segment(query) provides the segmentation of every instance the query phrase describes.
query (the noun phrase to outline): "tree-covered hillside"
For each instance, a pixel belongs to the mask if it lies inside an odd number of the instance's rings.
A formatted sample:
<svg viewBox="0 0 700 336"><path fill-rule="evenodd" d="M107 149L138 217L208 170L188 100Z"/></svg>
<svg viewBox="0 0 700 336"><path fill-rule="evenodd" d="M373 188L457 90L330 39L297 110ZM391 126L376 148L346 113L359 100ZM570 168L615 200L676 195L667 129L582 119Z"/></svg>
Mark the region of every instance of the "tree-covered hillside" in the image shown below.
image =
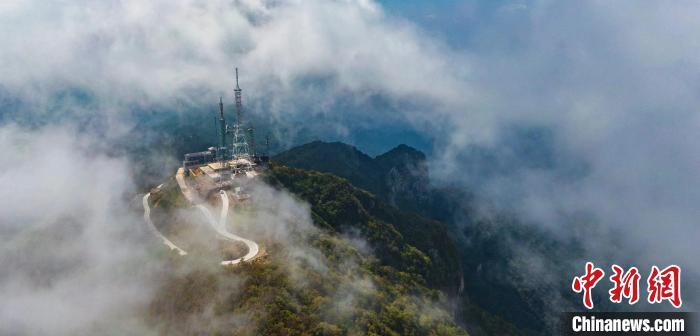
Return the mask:
<svg viewBox="0 0 700 336"><path fill-rule="evenodd" d="M536 287L526 278L532 274L516 273L527 268L531 258L537 258L561 274L568 274L561 260L575 258L575 246L565 246L546 234L520 222L513 215L501 210L493 209L493 215L487 218L477 215L473 209L476 196L464 189L432 186L429 180L425 154L402 144L384 154L371 158L350 145L317 141L291 149L274 157L277 161L289 166L329 173L345 178L351 184L372 192L382 201L396 206L405 213L419 214L433 220L429 222L445 231L451 246L455 245L465 287L461 297L462 321L474 327L470 331L488 334L511 334L516 332L510 323L518 326L519 331L531 334L546 333L551 323L550 308L541 298L545 297L562 303L567 293L552 292L551 283L542 282ZM409 231L417 222L407 221L397 226ZM359 173L359 167L366 176L358 177Z"/></svg>
<svg viewBox="0 0 700 336"><path fill-rule="evenodd" d="M383 184L381 180L381 166L374 159L358 150L354 147L343 143L337 142L330 143L319 141L315 141L288 150L278 154L273 157L274 161L287 166L292 167L322 172L327 172L348 179L356 186L376 194L378 194L382 189Z"/></svg>
<svg viewBox="0 0 700 336"><path fill-rule="evenodd" d="M278 190L288 191L310 205L314 229L297 233L298 245L305 246L304 253L312 256L300 256L300 249L288 241L271 238L265 241L268 256L265 261L227 269L200 262L192 258L172 258L170 275L164 281L149 309L150 320L165 334L186 335L197 334L236 335L467 335L457 323L446 292L456 292L460 282L459 259L444 226L440 223L402 212L386 204L371 194L353 186L346 180L333 175L272 165L264 179ZM177 187L169 182L164 188ZM170 207L169 211L178 211L178 207ZM358 241L366 242L364 248ZM164 189L163 195L171 195Z"/></svg>
<svg viewBox="0 0 700 336"><path fill-rule="evenodd" d="M290 167L329 173L345 178L355 186L373 193L385 202L406 211L415 212L425 216L437 211L432 211L436 206L433 195L435 191L430 189L427 164L425 154L411 147L404 145L400 145L385 153L372 158L350 145L339 142L329 142L316 141L284 151L274 156L273 160Z"/></svg>
<svg viewBox="0 0 700 336"><path fill-rule="evenodd" d="M357 233L368 240L380 260L399 269L414 272L422 276L431 287L455 291L459 287L461 272L457 249L450 238L446 227L442 223L429 220L414 214L402 212L363 190L355 187L346 180L330 174L273 165L270 170L269 179L271 183L285 188L309 203L315 220L320 225L341 233Z"/></svg>

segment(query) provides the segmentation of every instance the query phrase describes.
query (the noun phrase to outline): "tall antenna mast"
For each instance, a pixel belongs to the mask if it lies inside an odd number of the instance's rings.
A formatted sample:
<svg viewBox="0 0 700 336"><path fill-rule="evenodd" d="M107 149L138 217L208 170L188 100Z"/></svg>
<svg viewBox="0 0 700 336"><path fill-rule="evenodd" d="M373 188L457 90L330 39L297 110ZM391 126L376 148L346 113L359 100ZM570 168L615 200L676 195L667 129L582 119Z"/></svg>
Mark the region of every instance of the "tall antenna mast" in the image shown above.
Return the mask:
<svg viewBox="0 0 700 336"><path fill-rule="evenodd" d="M249 159L250 155L249 150L249 146L246 137L245 131L242 126L242 102L241 95L242 91L239 85L238 76L238 68L236 68L236 86L234 90L235 95L236 115L237 120L232 129L233 136L232 143L232 155L233 159L245 158Z"/></svg>
<svg viewBox="0 0 700 336"><path fill-rule="evenodd" d="M252 127L248 128L248 139L247 137L249 147L249 151L251 155L255 157L257 154L256 149L255 136L254 129L255 128Z"/></svg>
<svg viewBox="0 0 700 336"><path fill-rule="evenodd" d="M219 133L219 147L225 147L226 145L225 137L226 129L226 124L224 114L224 108L222 100L222 98L220 95L219 110L220 110L219 127L220 132Z"/></svg>
<svg viewBox="0 0 700 336"><path fill-rule="evenodd" d="M219 139L219 146L217 149L217 157L219 164L219 169L222 169L219 173L219 189L223 188L224 173L224 169L228 169L228 164L226 163L227 151L228 151L226 141L227 126L225 121L223 99L220 95L219 108L220 115L219 124L219 130L220 134Z"/></svg>
<svg viewBox="0 0 700 336"><path fill-rule="evenodd" d="M223 104L222 100L222 96L220 96L219 108L220 110L220 119L223 120L224 118Z"/></svg>
<svg viewBox="0 0 700 336"><path fill-rule="evenodd" d="M234 90L235 95L236 113L236 118L237 118L236 122L239 127L242 123L242 118L241 120L242 112L242 104L241 95L242 91L239 85L238 74L238 69L237 66L235 70L236 72L236 87Z"/></svg>

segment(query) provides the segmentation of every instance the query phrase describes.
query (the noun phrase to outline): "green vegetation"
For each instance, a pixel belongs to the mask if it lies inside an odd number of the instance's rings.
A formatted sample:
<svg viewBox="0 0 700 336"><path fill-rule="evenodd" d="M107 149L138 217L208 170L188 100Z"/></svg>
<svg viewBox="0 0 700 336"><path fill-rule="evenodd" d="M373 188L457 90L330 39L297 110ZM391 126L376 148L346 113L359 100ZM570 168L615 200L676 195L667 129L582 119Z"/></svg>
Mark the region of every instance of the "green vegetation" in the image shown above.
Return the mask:
<svg viewBox="0 0 700 336"><path fill-rule="evenodd" d="M355 186L368 191L382 199L389 204L406 211L424 214L423 209L429 206L430 197L425 197L430 194L427 163L425 155L415 149L405 145L400 145L382 155L372 158L352 146L338 142L327 143L319 141L315 141L278 154L273 158L275 162L291 167L329 173L345 178Z"/></svg>
<svg viewBox="0 0 700 336"><path fill-rule="evenodd" d="M333 174L343 178L353 185L371 192L384 202L394 205L401 210L401 215L411 217L407 220L386 220L401 234L405 241L424 252L434 248L423 244L437 243L447 241L445 252L447 258L431 255L431 263L452 259L452 246L457 246L459 265L452 269L461 271L465 286L460 298L460 320L469 327L470 333L489 335L538 334L537 330L543 330L542 311L546 309L543 302L534 302L531 289L515 284L512 273L508 269L516 256L511 249L512 242L516 241L543 255L570 255L565 249L552 247L550 240L518 223L512 217L503 215L491 220L476 219L472 207L474 196L469 191L451 187L435 188L430 185L424 154L408 146L401 145L373 159L350 145L337 142L331 143L317 141L293 148L274 157L275 161L293 167ZM313 205L319 203L316 199L323 197L324 193L314 194L319 191L333 193L335 187L344 195L342 187L332 186L335 180L326 176L327 181L313 183L316 190L300 184L303 179L295 177L283 184ZM391 264L398 264L387 255L384 260ZM411 213L421 215L441 222L430 221ZM353 198L360 200L365 199L359 194ZM426 228L431 228L433 236L426 232ZM436 286L436 282L429 281L428 286ZM339 223L335 218L327 221ZM517 330L511 323L519 325ZM323 212L314 210L322 216Z"/></svg>
<svg viewBox="0 0 700 336"><path fill-rule="evenodd" d="M300 238L302 245L315 252L312 257L299 256L299 251L285 242L269 242L265 245L269 255L265 261L232 268L213 267L190 258L176 258L169 261L172 269L150 305L149 314L151 322L164 334L175 335L207 334L212 335L468 335L455 322L443 290L454 292L459 284L460 269L456 250L441 223L399 211L365 191L354 187L346 180L332 175L272 165L265 179L276 188L288 190L311 205L313 222L320 229ZM164 193L159 201L165 208L175 208L180 205L177 194ZM356 245L347 237L357 237L369 243L368 249Z"/></svg>
<svg viewBox="0 0 700 336"><path fill-rule="evenodd" d="M315 141L310 143L296 147L281 153L273 157L273 160L287 166L292 167L322 172L327 172L350 180L354 185L358 187L379 195L383 188L382 174L382 170L379 164L372 158L356 149L355 147L338 142L330 143Z"/></svg>
<svg viewBox="0 0 700 336"><path fill-rule="evenodd" d="M358 251L348 241L333 234L324 232L308 237L308 244L321 251L326 269L320 269L302 259L290 270L286 247L281 245L272 246L270 256L266 262L244 265L228 269L216 267L189 269L194 266L187 259L173 260L171 277L165 280L150 308L151 321L160 327L163 334L176 335L204 334L223 335L467 335L454 322L445 309L446 302L440 292L425 287L420 276L411 272L400 271Z"/></svg>
<svg viewBox="0 0 700 336"><path fill-rule="evenodd" d="M372 158L352 146L338 142L328 142L315 141L278 154L273 157L274 161L289 167L328 173L347 179L354 186L365 190L375 195L386 203L396 207L405 212L413 212L422 216L443 221L450 219L456 205L452 198L454 196L464 196L459 190L438 190L431 187L428 172L428 167L425 154L415 149L405 145L400 145L385 153Z"/></svg>
<svg viewBox="0 0 700 336"><path fill-rule="evenodd" d="M368 240L376 255L386 264L418 274L432 287L448 290L458 288L460 280L460 266L457 249L449 237L447 229L442 223L429 220L414 214L402 212L388 205L371 194L352 185L346 180L330 174L272 165L268 179L270 183L287 189L310 204L313 216L318 225L330 228L337 232L346 233L356 232Z"/></svg>

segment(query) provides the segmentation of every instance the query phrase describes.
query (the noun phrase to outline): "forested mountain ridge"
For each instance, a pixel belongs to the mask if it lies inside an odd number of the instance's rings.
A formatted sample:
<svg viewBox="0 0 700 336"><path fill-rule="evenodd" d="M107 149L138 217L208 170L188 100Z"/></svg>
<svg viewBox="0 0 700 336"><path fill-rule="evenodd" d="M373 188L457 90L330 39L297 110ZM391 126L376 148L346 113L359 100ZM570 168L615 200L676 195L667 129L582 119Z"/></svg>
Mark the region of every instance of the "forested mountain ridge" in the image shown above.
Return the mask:
<svg viewBox="0 0 700 336"><path fill-rule="evenodd" d="M368 239L379 259L400 269L415 272L421 275L431 287L456 292L460 284L461 271L457 248L450 237L446 226L442 223L424 218L414 214L403 212L387 204L370 193L355 187L346 180L330 174L272 165L269 176L270 183L285 188L310 204L314 220L318 225L339 232L357 232Z"/></svg>
<svg viewBox="0 0 700 336"><path fill-rule="evenodd" d="M366 191L354 187L346 180L333 175L271 164L264 177L274 188L288 191L310 204L313 224L319 229L297 238L319 254L313 257L325 266L321 267L296 257L288 242L267 241L268 258L265 262L246 264L236 268L202 267L195 259L174 257L171 264L175 270L162 284L150 306L149 315L165 334L188 335L201 333L251 335L468 335L457 322L446 293L457 291L460 281L459 258L441 223L405 213L385 203ZM174 199L160 201L177 205L177 189L165 190L165 195L173 195ZM358 248L352 239L367 241L369 250ZM165 183L164 188L177 188L176 183ZM179 207L163 207L176 212Z"/></svg>
<svg viewBox="0 0 700 336"><path fill-rule="evenodd" d="M475 196L468 190L452 187L436 187L430 184L425 154L406 145L400 145L384 154L372 158L350 145L338 142L328 142L315 141L283 152L273 157L274 161L289 166L329 173L345 178L353 185L371 192L384 202L397 207L405 213L410 213L426 218L446 229L451 244L456 246L465 289L460 298L463 321L471 326L470 332L488 334L513 334L517 333L536 334L546 333L547 325L545 321L546 303L532 295L533 291L548 291L548 284L534 289L521 283L522 279L512 277L512 267L521 263L514 242L520 247L538 255L546 256L554 268L564 267L558 263L572 254L572 248L557 243L546 234L526 225L507 211L496 210L493 217L483 218L474 212Z"/></svg>
<svg viewBox="0 0 700 336"><path fill-rule="evenodd" d="M432 208L433 192L430 188L426 158L422 152L405 145L400 145L385 153L373 158L367 155L350 145L339 142L329 142L316 141L287 150L274 156L273 160L286 166L304 169L330 173L348 180L355 186L373 193L390 205L396 206L402 210L416 212L426 215L427 209Z"/></svg>

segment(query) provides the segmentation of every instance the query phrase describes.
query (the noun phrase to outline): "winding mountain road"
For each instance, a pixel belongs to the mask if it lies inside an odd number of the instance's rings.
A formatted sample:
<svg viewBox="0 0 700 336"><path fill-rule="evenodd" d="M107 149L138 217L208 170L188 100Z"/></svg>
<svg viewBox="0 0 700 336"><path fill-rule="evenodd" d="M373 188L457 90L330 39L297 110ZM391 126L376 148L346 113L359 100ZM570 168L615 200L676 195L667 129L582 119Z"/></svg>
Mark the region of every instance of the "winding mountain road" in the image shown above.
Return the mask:
<svg viewBox="0 0 700 336"><path fill-rule="evenodd" d="M259 252L259 245L253 241L238 236L228 231L226 223L228 218L229 206L229 200L225 191L221 191L220 193L222 200L222 207L218 223L207 207L203 204L197 204L196 206L205 216L210 224L218 234L231 241L238 241L244 243L248 249L248 253L242 257L237 259L222 261L221 265L234 265L244 261L249 261L255 258Z"/></svg>
<svg viewBox="0 0 700 336"><path fill-rule="evenodd" d="M150 207L148 201L150 197L150 193L148 193L143 197L142 201L144 209L144 220L147 222L149 230L162 240L162 242L172 250L177 250L178 254L182 256L187 255L187 252L177 246L171 241L163 235L160 232L155 226L152 221L150 217Z"/></svg>
<svg viewBox="0 0 700 336"><path fill-rule="evenodd" d="M218 222L214 217L208 207L204 203L199 203L195 205L203 214L209 223L218 235L229 241L240 242L244 243L248 250L247 254L237 259L221 261L221 264L226 266L239 264L241 262L245 262L250 261L256 258L260 252L259 244L251 240L243 238L228 231L227 224L229 209L229 201L228 196L225 191L220 191L222 202L222 207ZM172 250L176 250L180 256L187 255L187 252L177 246L160 232L153 223L150 217L150 208L148 200L151 194L147 193L143 198L144 215L144 219L147 223L150 231L162 240L162 242ZM193 201L194 198L188 188L183 190L184 178L183 181L178 181L183 192L188 200ZM158 189L163 185L157 187Z"/></svg>

